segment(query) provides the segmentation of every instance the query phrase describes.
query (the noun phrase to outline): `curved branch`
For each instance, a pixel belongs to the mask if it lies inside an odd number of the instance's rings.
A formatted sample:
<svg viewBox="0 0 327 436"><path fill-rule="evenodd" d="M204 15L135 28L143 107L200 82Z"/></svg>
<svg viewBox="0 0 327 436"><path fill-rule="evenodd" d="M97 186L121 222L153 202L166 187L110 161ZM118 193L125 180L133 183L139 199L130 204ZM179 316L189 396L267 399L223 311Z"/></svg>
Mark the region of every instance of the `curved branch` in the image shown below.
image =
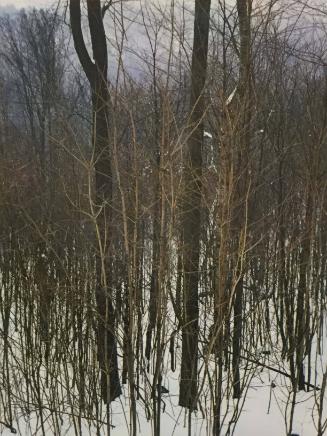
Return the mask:
<svg viewBox="0 0 327 436"><path fill-rule="evenodd" d="M94 81L95 69L95 65L91 59L87 50L84 39L82 31L81 22L81 11L80 0L70 0L70 20L75 49L83 69L92 87Z"/></svg>

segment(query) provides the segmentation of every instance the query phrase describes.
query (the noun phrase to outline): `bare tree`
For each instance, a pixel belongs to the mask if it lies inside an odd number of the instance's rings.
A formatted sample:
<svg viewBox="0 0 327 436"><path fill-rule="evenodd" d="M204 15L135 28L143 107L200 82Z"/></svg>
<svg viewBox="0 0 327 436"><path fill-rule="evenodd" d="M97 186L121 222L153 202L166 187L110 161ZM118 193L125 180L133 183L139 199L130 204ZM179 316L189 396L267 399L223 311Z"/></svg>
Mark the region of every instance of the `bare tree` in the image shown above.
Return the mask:
<svg viewBox="0 0 327 436"><path fill-rule="evenodd" d="M209 29L210 9L210 0L195 0L194 30L191 73L190 120L190 131L185 152L184 195L182 213L183 274L183 317L181 375L179 404L192 410L196 409L198 396L197 390L198 364L198 340L199 306L198 296L200 239L201 221L201 188L202 166L202 149L204 130L203 118L205 114L205 101L204 90L206 79Z"/></svg>
<svg viewBox="0 0 327 436"><path fill-rule="evenodd" d="M102 373L102 395L105 402L109 403L119 396L121 392L118 370L117 351L117 346L115 334L115 316L112 289L110 284L111 272L110 243L111 233L111 213L110 204L112 197L112 170L110 140L110 125L111 105L107 75L108 71L108 61L106 37L100 0L87 0L88 23L90 31L93 55L93 62L87 50L82 31L81 0L70 0L70 19L75 48L81 64L90 84L92 94L93 134L95 180L95 205L97 209L98 250L97 259L97 285L96 294L98 309L98 322L97 333L99 362Z"/></svg>

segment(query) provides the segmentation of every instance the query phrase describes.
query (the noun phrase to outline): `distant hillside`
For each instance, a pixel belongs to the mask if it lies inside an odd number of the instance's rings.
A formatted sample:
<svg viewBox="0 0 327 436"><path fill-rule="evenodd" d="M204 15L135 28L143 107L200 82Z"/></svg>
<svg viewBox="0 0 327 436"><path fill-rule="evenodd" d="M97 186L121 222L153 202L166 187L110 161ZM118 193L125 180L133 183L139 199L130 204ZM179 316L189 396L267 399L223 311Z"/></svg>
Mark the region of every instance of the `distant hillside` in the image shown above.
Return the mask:
<svg viewBox="0 0 327 436"><path fill-rule="evenodd" d="M0 5L0 16L2 16L8 14L12 14L17 13L18 9L12 4L8 4L3 6Z"/></svg>

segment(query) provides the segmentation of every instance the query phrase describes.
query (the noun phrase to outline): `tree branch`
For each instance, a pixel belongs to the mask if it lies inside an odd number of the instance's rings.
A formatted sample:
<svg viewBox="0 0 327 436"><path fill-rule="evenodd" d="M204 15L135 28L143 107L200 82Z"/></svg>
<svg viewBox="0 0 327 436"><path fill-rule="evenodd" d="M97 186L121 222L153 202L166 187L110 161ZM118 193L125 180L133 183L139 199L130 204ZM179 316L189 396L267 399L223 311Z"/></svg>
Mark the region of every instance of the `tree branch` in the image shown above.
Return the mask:
<svg viewBox="0 0 327 436"><path fill-rule="evenodd" d="M81 13L80 0L70 0L70 21L74 43L74 46L80 62L85 73L91 85L92 85L94 81L95 65L91 59L87 50L84 39L82 31L81 22Z"/></svg>

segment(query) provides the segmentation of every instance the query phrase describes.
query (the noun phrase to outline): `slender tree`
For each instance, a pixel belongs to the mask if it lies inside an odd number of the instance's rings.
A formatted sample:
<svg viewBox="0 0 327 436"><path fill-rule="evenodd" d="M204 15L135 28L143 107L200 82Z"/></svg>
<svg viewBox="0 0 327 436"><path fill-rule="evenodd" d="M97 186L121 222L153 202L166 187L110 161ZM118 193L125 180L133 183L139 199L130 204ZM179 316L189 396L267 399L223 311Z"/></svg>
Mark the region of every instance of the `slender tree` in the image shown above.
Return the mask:
<svg viewBox="0 0 327 436"><path fill-rule="evenodd" d="M249 167L248 158L251 134L250 125L251 119L251 22L252 0L237 0L237 7L239 26L240 45L239 50L239 81L240 107L238 108L239 114L237 118L237 132L238 138L237 143L236 158L237 176L235 198L235 210L233 214L233 223L236 234L238 258L235 262L236 276L234 308L233 354L232 358L233 372L234 398L239 398L241 394L240 375L240 353L242 330L242 325L244 273L241 258L244 254L239 252L243 243L240 239L245 238L247 231L247 194L250 181L248 177L249 171Z"/></svg>

